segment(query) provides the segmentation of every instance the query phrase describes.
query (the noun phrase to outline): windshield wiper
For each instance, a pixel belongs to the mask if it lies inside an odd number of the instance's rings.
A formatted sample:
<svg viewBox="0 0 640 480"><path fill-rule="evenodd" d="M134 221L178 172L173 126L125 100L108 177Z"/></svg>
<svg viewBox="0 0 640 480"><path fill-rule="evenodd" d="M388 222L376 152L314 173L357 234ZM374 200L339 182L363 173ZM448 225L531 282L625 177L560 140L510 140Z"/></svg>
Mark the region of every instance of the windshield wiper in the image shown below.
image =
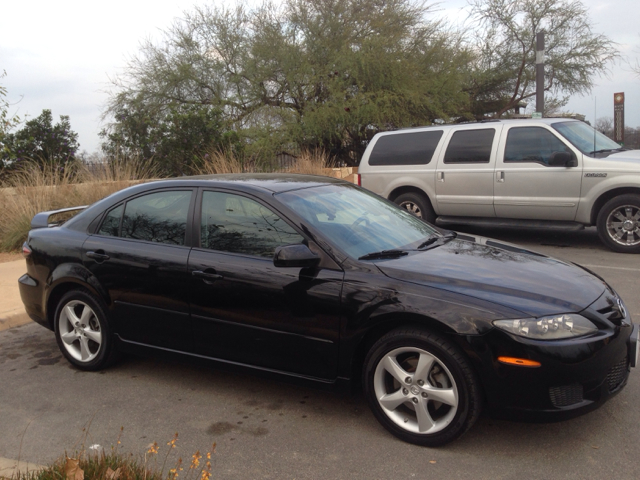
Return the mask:
<svg viewBox="0 0 640 480"><path fill-rule="evenodd" d="M408 251L394 249L392 250L384 250L377 252L372 252L364 255L358 258L360 260L369 260L376 259L391 258L403 256L408 255Z"/></svg>
<svg viewBox="0 0 640 480"><path fill-rule="evenodd" d="M442 239L444 244L444 241L448 241L453 239L457 237L457 232L451 231L443 235L433 235L429 236L426 240L417 247L418 251L437 242Z"/></svg>
<svg viewBox="0 0 640 480"><path fill-rule="evenodd" d="M615 151L624 151L629 149L622 147L620 147L618 148L604 149L592 151L588 154L591 155L603 153Z"/></svg>

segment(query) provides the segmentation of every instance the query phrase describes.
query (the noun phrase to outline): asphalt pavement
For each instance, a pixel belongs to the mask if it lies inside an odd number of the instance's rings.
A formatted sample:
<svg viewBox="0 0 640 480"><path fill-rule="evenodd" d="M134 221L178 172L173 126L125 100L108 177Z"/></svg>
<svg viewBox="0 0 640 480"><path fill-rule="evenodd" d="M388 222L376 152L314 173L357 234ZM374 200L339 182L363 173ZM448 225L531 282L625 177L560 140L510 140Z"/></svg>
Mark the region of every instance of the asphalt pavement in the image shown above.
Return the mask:
<svg viewBox="0 0 640 480"><path fill-rule="evenodd" d="M464 437L447 446L433 450L406 444L392 437L377 423L361 395L345 396L251 376L169 362L131 357L100 373L85 373L72 368L61 356L52 333L32 323L0 331L0 457L45 464L82 447L99 445L143 456L150 443L157 441L160 446L158 466L162 464L168 441L178 432L177 448L169 455L167 470L180 456L188 462L197 450L204 451L217 442L212 478L368 479L439 478L472 479L584 479L595 478L640 479L640 371L633 371L626 389L599 409L576 419L559 423L531 424L496 420L484 415ZM634 318L640 319L640 255L613 254L599 243L594 228L579 232L473 231L516 243L562 259L584 264L605 278L621 294Z"/></svg>

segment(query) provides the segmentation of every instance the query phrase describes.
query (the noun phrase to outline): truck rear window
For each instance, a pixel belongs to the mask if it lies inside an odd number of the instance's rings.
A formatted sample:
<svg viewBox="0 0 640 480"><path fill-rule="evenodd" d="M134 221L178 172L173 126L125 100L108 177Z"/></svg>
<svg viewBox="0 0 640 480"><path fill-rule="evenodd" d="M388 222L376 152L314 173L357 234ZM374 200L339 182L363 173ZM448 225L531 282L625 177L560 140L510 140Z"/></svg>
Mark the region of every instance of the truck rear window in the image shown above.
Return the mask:
<svg viewBox="0 0 640 480"><path fill-rule="evenodd" d="M379 137L369 158L369 165L421 165L428 164L431 160L435 150L443 134L442 130L415 132L398 134L386 135Z"/></svg>

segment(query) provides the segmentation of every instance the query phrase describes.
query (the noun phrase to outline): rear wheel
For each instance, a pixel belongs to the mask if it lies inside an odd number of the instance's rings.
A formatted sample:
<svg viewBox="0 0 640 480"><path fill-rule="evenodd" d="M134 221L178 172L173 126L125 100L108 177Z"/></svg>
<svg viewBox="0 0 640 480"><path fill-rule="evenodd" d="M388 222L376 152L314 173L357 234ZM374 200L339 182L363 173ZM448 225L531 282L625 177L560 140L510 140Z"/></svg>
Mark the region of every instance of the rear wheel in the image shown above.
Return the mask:
<svg viewBox="0 0 640 480"><path fill-rule="evenodd" d="M113 340L102 302L89 293L83 290L72 290L64 295L58 304L55 315L55 327L56 339L60 349L69 362L78 368L84 370L99 370L107 366L114 358L114 352Z"/></svg>
<svg viewBox="0 0 640 480"><path fill-rule="evenodd" d="M435 213L428 199L423 195L414 192L410 192L399 195L395 200L395 203L399 206L407 210L414 215L429 223L435 223Z"/></svg>
<svg viewBox="0 0 640 480"><path fill-rule="evenodd" d="M615 197L607 202L601 209L597 218L597 227L599 236L602 242L614 251L624 253L640 253L640 195L632 194L626 194Z"/></svg>
<svg viewBox="0 0 640 480"><path fill-rule="evenodd" d="M366 358L363 381L367 398L375 416L385 428L402 440L419 445L434 447L443 445L456 439L468 430L476 420L480 412L481 402L477 381L464 355L453 345L439 336L422 330L394 330L375 343Z"/></svg>

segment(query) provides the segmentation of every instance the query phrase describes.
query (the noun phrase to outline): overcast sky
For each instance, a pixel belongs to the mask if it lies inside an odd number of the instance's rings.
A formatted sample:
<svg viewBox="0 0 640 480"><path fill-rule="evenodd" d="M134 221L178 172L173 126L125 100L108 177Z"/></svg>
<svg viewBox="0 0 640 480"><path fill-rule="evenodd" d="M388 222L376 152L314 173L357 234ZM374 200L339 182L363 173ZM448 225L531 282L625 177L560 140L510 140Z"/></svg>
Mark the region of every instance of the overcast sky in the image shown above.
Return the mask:
<svg viewBox="0 0 640 480"><path fill-rule="evenodd" d="M186 2L160 0L112 0L106 3L71 0L23 0L4 3L0 20L0 73L5 70L7 75L0 83L7 88L14 112L21 116L36 117L45 109L51 109L56 121L60 115L69 115L72 129L78 133L81 149L91 153L99 149L100 114L106 102L109 79L121 71L129 57L137 52L141 41L146 38L160 39L162 30L168 28L174 19L197 4L205 4L205 0ZM593 124L595 106L597 117L613 116L613 93L625 92L626 126L640 126L640 78L630 72L626 61L613 66L609 78L596 79L597 86L589 96L572 98L565 110L585 114ZM583 0L596 24L596 31L605 33L618 43L623 57L633 63L640 57L640 27L636 0ZM440 14L454 21L466 16L461 10L467 0L449 0L440 3Z"/></svg>

